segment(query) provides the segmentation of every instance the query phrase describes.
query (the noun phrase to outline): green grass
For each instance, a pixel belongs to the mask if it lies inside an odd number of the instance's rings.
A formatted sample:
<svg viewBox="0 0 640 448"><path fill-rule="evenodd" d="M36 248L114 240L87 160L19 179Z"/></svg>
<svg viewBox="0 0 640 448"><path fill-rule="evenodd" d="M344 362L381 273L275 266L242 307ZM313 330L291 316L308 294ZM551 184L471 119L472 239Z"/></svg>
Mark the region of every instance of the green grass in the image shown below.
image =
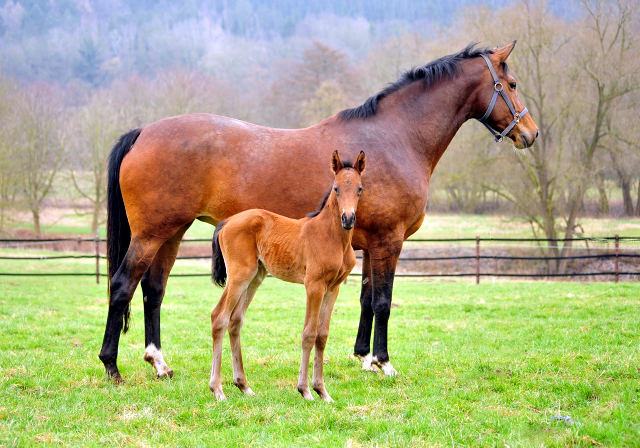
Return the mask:
<svg viewBox="0 0 640 448"><path fill-rule="evenodd" d="M172 380L155 380L154 369L142 360L145 339L140 292L133 299L134 323L130 333L121 337L119 365L126 382L116 386L106 377L98 357L107 313L106 287L94 285L92 278L34 278L0 277L0 446L60 445L65 446L352 446L640 446L640 337L640 285L634 284L515 282L476 285L466 282L396 281L389 336L392 361L401 376L391 379L361 371L357 362L350 358L359 316L358 282L350 279L338 299L327 350L325 381L335 403L303 402L295 388L300 353L299 342L304 313L304 288L267 278L248 312L243 334L243 349L248 381L258 396L245 398L233 385L228 339L224 343L223 384L229 401L217 404L208 388L211 343L209 314L221 293L205 278L171 278L163 307L163 347L166 361L177 373ZM569 426L551 418L556 415L570 416L578 424ZM84 262L67 262L81 269Z"/></svg>

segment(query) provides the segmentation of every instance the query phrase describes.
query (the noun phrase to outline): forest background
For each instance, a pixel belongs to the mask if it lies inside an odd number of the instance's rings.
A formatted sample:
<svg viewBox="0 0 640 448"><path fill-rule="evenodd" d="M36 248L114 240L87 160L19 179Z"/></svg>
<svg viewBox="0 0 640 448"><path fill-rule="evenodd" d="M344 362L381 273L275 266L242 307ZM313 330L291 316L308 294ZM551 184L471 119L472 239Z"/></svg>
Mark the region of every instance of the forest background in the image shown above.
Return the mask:
<svg viewBox="0 0 640 448"><path fill-rule="evenodd" d="M464 125L441 160L433 176L428 207L431 211L505 215L528 222L536 236L560 239L584 234L581 217L640 217L640 10L637 0L587 1L449 1L320 1L228 0L171 2L166 0L126 2L119 0L6 0L0 7L0 236L43 234L42 215L52 207L91 217L91 234L98 232L105 220L106 160L114 141L125 131L168 116L197 112L220 114L267 126L293 128L309 126L346 108L357 106L400 76L403 71L460 50L472 41L490 47L519 40L510 60L522 99L539 127L540 136L534 146L522 152L498 143L475 121Z"/></svg>

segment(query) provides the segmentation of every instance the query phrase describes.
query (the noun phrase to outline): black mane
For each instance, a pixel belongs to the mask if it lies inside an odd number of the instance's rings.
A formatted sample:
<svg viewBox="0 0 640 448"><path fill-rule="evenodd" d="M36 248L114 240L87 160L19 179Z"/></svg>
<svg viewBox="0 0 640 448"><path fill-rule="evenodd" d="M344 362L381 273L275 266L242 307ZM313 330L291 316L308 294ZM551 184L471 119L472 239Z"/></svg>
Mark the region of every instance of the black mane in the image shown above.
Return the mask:
<svg viewBox="0 0 640 448"><path fill-rule="evenodd" d="M333 182L332 184L327 191L320 205L316 211L307 214L306 216L309 217L314 217L316 216L322 211L326 204L330 196L331 192L333 188ZM348 161L342 161L343 167L342 169L349 168L353 168L353 162L346 160Z"/></svg>
<svg viewBox="0 0 640 448"><path fill-rule="evenodd" d="M375 95L367 99L364 104L358 107L341 111L339 115L343 120L351 120L357 118L366 118L375 115L377 111L378 102L385 97L416 81L422 80L426 89L443 78L447 77L451 79L459 74L459 65L461 61L468 59L477 57L483 54L492 54L493 50L489 48L474 48L478 43L472 42L468 46L458 53L442 57L423 66L413 68L404 72L396 82L391 84Z"/></svg>

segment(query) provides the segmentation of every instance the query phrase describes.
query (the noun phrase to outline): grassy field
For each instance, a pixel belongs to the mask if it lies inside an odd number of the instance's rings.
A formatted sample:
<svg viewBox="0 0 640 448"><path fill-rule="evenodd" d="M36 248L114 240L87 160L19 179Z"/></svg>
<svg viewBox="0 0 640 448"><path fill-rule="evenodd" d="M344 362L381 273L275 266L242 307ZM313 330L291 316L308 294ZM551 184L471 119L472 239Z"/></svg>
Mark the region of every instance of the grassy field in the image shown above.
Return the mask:
<svg viewBox="0 0 640 448"><path fill-rule="evenodd" d="M121 339L119 364L126 383L115 386L106 376L98 359L107 311L106 287L94 285L91 278L0 278L0 446L319 446L357 447L362 446L640 446L640 322L639 284L512 282L475 285L468 282L396 281L389 340L392 362L401 375L392 379L361 371L357 362L350 358L359 315L358 282L351 279L338 300L327 350L325 381L335 403L304 402L295 389L300 352L299 341L304 312L304 288L267 278L248 313L243 334L245 365L249 381L257 396L245 397L233 386L228 338L224 344L223 384L229 401L217 404L208 388L210 361L210 312L221 293L205 278L171 278L163 309L163 345L166 362L177 372L173 380L155 380L153 369L142 360L144 341L141 297L138 291L133 302L134 328ZM553 416L570 416L572 425Z"/></svg>

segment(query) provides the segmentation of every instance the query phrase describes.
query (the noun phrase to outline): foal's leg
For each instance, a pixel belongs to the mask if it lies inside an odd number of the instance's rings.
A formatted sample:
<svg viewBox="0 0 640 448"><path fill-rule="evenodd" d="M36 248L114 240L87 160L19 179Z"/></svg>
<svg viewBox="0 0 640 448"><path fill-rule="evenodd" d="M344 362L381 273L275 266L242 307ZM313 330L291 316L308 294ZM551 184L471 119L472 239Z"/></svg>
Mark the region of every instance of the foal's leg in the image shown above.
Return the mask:
<svg viewBox="0 0 640 448"><path fill-rule="evenodd" d="M320 311L324 296L327 290L327 286L324 281L305 282L307 297L306 309L304 326L302 334L302 356L297 388L302 395L304 399L313 400L313 396L310 394L308 375L310 353L316 342L318 331L318 323Z"/></svg>
<svg viewBox="0 0 640 448"><path fill-rule="evenodd" d="M191 224L191 222L181 228L176 234L164 243L158 251L149 269L143 277L141 283L144 300L145 332L145 348L144 359L156 369L158 378L162 378L166 376L173 377L173 370L168 367L163 358L160 337L160 319L161 305L165 291L168 276L174 264L182 237Z"/></svg>
<svg viewBox="0 0 640 448"><path fill-rule="evenodd" d="M120 335L123 325L123 317L129 305L135 290L142 277L147 270L164 240L156 238L144 238L135 237L131 240L128 250L120 266L111 280L110 291L110 301L106 327L101 351L99 357L105 366L107 375L120 382L121 378L117 365L118 346Z"/></svg>
<svg viewBox="0 0 640 448"><path fill-rule="evenodd" d="M224 260L227 262L228 276L227 283L220 300L214 309L211 314L213 347L212 366L210 382L209 386L218 401L227 399L222 390L221 375L222 343L224 335L229 325L231 314L243 295L246 294L247 289L257 272L257 264L249 271L245 268L238 271L230 266L231 260Z"/></svg>
<svg viewBox="0 0 640 448"><path fill-rule="evenodd" d="M368 250L363 250L362 276L361 293L360 301L361 305L361 313L358 331L354 349L354 355L362 362L362 370L377 372L378 368L372 364L372 356L370 350L370 341L373 324L374 316L372 305L373 293L373 286L371 268L369 254Z"/></svg>
<svg viewBox="0 0 640 448"><path fill-rule="evenodd" d="M312 382L313 389L317 392L322 399L327 402L333 402L333 400L326 391L323 376L323 369L324 353L329 333L330 320L332 313L339 291L340 283L344 280L340 278L335 287L329 289L324 296L320 310L318 329L315 345L315 347Z"/></svg>
<svg viewBox="0 0 640 448"><path fill-rule="evenodd" d="M232 356L234 383L245 395L255 395L248 384L244 370L242 357L240 336L246 312L258 288L266 276L267 272L263 266L260 266L256 275L249 285L245 293L235 307L230 318L229 333Z"/></svg>

